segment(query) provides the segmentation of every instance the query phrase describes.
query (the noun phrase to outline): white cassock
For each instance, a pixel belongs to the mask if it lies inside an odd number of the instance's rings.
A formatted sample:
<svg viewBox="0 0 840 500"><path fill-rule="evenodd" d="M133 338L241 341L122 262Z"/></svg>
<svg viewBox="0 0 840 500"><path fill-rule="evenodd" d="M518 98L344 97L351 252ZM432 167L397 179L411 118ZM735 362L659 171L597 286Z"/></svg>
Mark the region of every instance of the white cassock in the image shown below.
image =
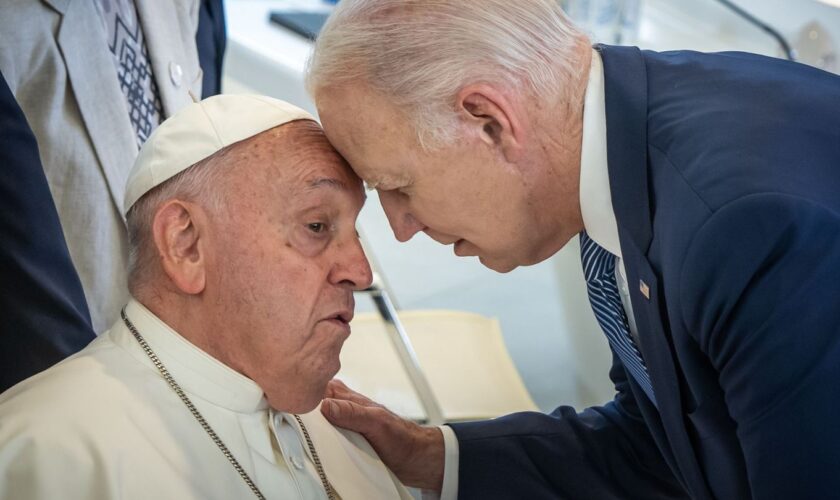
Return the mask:
<svg viewBox="0 0 840 500"><path fill-rule="evenodd" d="M10 389L0 396L0 499L18 500L37 499L255 499L247 484L165 381L126 326L120 321L76 355ZM267 499L327 499L302 432L293 416L271 410L260 388L251 380L224 365L177 334L138 302L131 300L126 309L127 316ZM328 480L340 498L345 500L406 499L412 498L360 435L332 427L317 410L302 416Z"/></svg>

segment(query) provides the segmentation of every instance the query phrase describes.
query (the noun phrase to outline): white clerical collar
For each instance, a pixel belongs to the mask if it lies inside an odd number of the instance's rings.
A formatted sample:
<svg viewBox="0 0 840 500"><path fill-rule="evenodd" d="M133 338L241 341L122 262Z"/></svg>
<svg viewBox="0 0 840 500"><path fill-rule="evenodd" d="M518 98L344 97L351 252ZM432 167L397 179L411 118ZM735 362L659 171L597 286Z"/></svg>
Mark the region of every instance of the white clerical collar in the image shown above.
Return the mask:
<svg viewBox="0 0 840 500"><path fill-rule="evenodd" d="M126 315L184 391L201 398L215 405L240 413L251 413L266 409L268 405L262 390L255 382L232 369L203 351L176 332L136 300L132 298L126 306ZM123 321L119 320L110 333L117 344L123 347L136 358L153 370L157 370Z"/></svg>
<svg viewBox="0 0 840 500"><path fill-rule="evenodd" d="M612 206L608 170L607 143L603 66L599 51L592 50L589 78L586 90L583 117L583 125L580 178L580 197L581 211L585 229L592 240L614 255L620 258L621 254L617 223Z"/></svg>

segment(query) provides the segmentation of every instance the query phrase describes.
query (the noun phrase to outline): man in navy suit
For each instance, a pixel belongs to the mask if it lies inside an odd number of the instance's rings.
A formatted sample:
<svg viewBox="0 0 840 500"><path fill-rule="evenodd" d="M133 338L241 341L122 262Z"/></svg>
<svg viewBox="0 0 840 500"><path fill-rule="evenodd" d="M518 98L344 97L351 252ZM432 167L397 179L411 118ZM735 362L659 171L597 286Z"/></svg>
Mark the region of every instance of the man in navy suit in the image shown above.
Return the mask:
<svg viewBox="0 0 840 500"><path fill-rule="evenodd" d="M547 259L579 233L590 302L614 354L615 400L580 412L561 406L550 414L521 413L489 421L430 428L410 424L336 382L322 410L334 423L362 432L404 483L442 492L443 498L831 498L840 490L840 164L840 77L803 65L744 53L650 52L628 47L595 46L565 18L554 0L427 2L373 0L341 3L318 39L308 78L327 136L366 182L376 188L397 239L407 240L420 230L464 256L477 256L485 266L503 272Z"/></svg>
<svg viewBox="0 0 840 500"><path fill-rule="evenodd" d="M81 284L69 256L59 220L40 160L36 140L4 78L0 74L0 278L0 385L0 393L20 381L48 367L82 348L95 337Z"/></svg>

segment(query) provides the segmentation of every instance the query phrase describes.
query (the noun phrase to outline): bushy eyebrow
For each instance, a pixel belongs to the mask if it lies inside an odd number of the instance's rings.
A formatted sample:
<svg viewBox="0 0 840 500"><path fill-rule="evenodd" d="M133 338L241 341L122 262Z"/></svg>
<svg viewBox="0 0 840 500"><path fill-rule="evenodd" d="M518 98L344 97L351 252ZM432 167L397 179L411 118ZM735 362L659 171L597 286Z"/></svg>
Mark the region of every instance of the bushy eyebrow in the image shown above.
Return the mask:
<svg viewBox="0 0 840 500"><path fill-rule="evenodd" d="M350 190L344 182L336 178L326 177L322 177L313 179L307 182L306 191L311 191L323 188L328 188L336 191L345 192L350 192ZM367 200L367 195L362 192L363 200Z"/></svg>

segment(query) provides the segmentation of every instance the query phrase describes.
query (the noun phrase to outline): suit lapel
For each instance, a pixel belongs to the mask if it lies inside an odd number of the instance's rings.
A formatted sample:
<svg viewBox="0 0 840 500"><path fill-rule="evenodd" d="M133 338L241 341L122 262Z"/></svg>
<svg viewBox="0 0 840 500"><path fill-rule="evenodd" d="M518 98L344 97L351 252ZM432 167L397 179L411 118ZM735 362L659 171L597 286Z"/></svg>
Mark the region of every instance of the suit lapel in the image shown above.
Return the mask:
<svg viewBox="0 0 840 500"><path fill-rule="evenodd" d="M127 176L132 165L131 161L137 154L136 136L128 117L124 96L119 86L113 59L108 47L105 32L93 2L89 0L53 0L48 2L63 15L59 29L57 40L65 61L69 80L83 119L110 191L111 197L119 212L122 212L124 192Z"/></svg>
<svg viewBox="0 0 840 500"><path fill-rule="evenodd" d="M201 94L201 73L198 60L195 38L198 16L198 2L194 0L187 2L175 2L155 0L136 0L136 6L147 47L152 68L166 118L171 116L184 106L193 102L190 91L200 100Z"/></svg>
<svg viewBox="0 0 840 500"><path fill-rule="evenodd" d="M662 426L668 439L676 463L685 481L693 495L698 498L710 498L694 449L688 435L683 414L682 396L672 342L670 336L665 330L660 313L664 307L661 301L661 291L657 277L646 259L631 242L625 245L622 241L622 251L630 289L631 300L641 342L639 347L647 365L652 384L657 400L657 408ZM642 282L647 288L647 296L640 291Z"/></svg>
<svg viewBox="0 0 840 500"><path fill-rule="evenodd" d="M646 72L640 51L636 48L598 46L604 64L609 176L613 207L619 228L622 256L626 270L632 304L640 338L640 349L647 365L658 406L658 413L676 462L685 482L694 496L705 499L710 496L685 426L682 407L682 397L671 339L663 324L662 312L664 308L658 277L645 257L652 238L652 216L648 185Z"/></svg>

